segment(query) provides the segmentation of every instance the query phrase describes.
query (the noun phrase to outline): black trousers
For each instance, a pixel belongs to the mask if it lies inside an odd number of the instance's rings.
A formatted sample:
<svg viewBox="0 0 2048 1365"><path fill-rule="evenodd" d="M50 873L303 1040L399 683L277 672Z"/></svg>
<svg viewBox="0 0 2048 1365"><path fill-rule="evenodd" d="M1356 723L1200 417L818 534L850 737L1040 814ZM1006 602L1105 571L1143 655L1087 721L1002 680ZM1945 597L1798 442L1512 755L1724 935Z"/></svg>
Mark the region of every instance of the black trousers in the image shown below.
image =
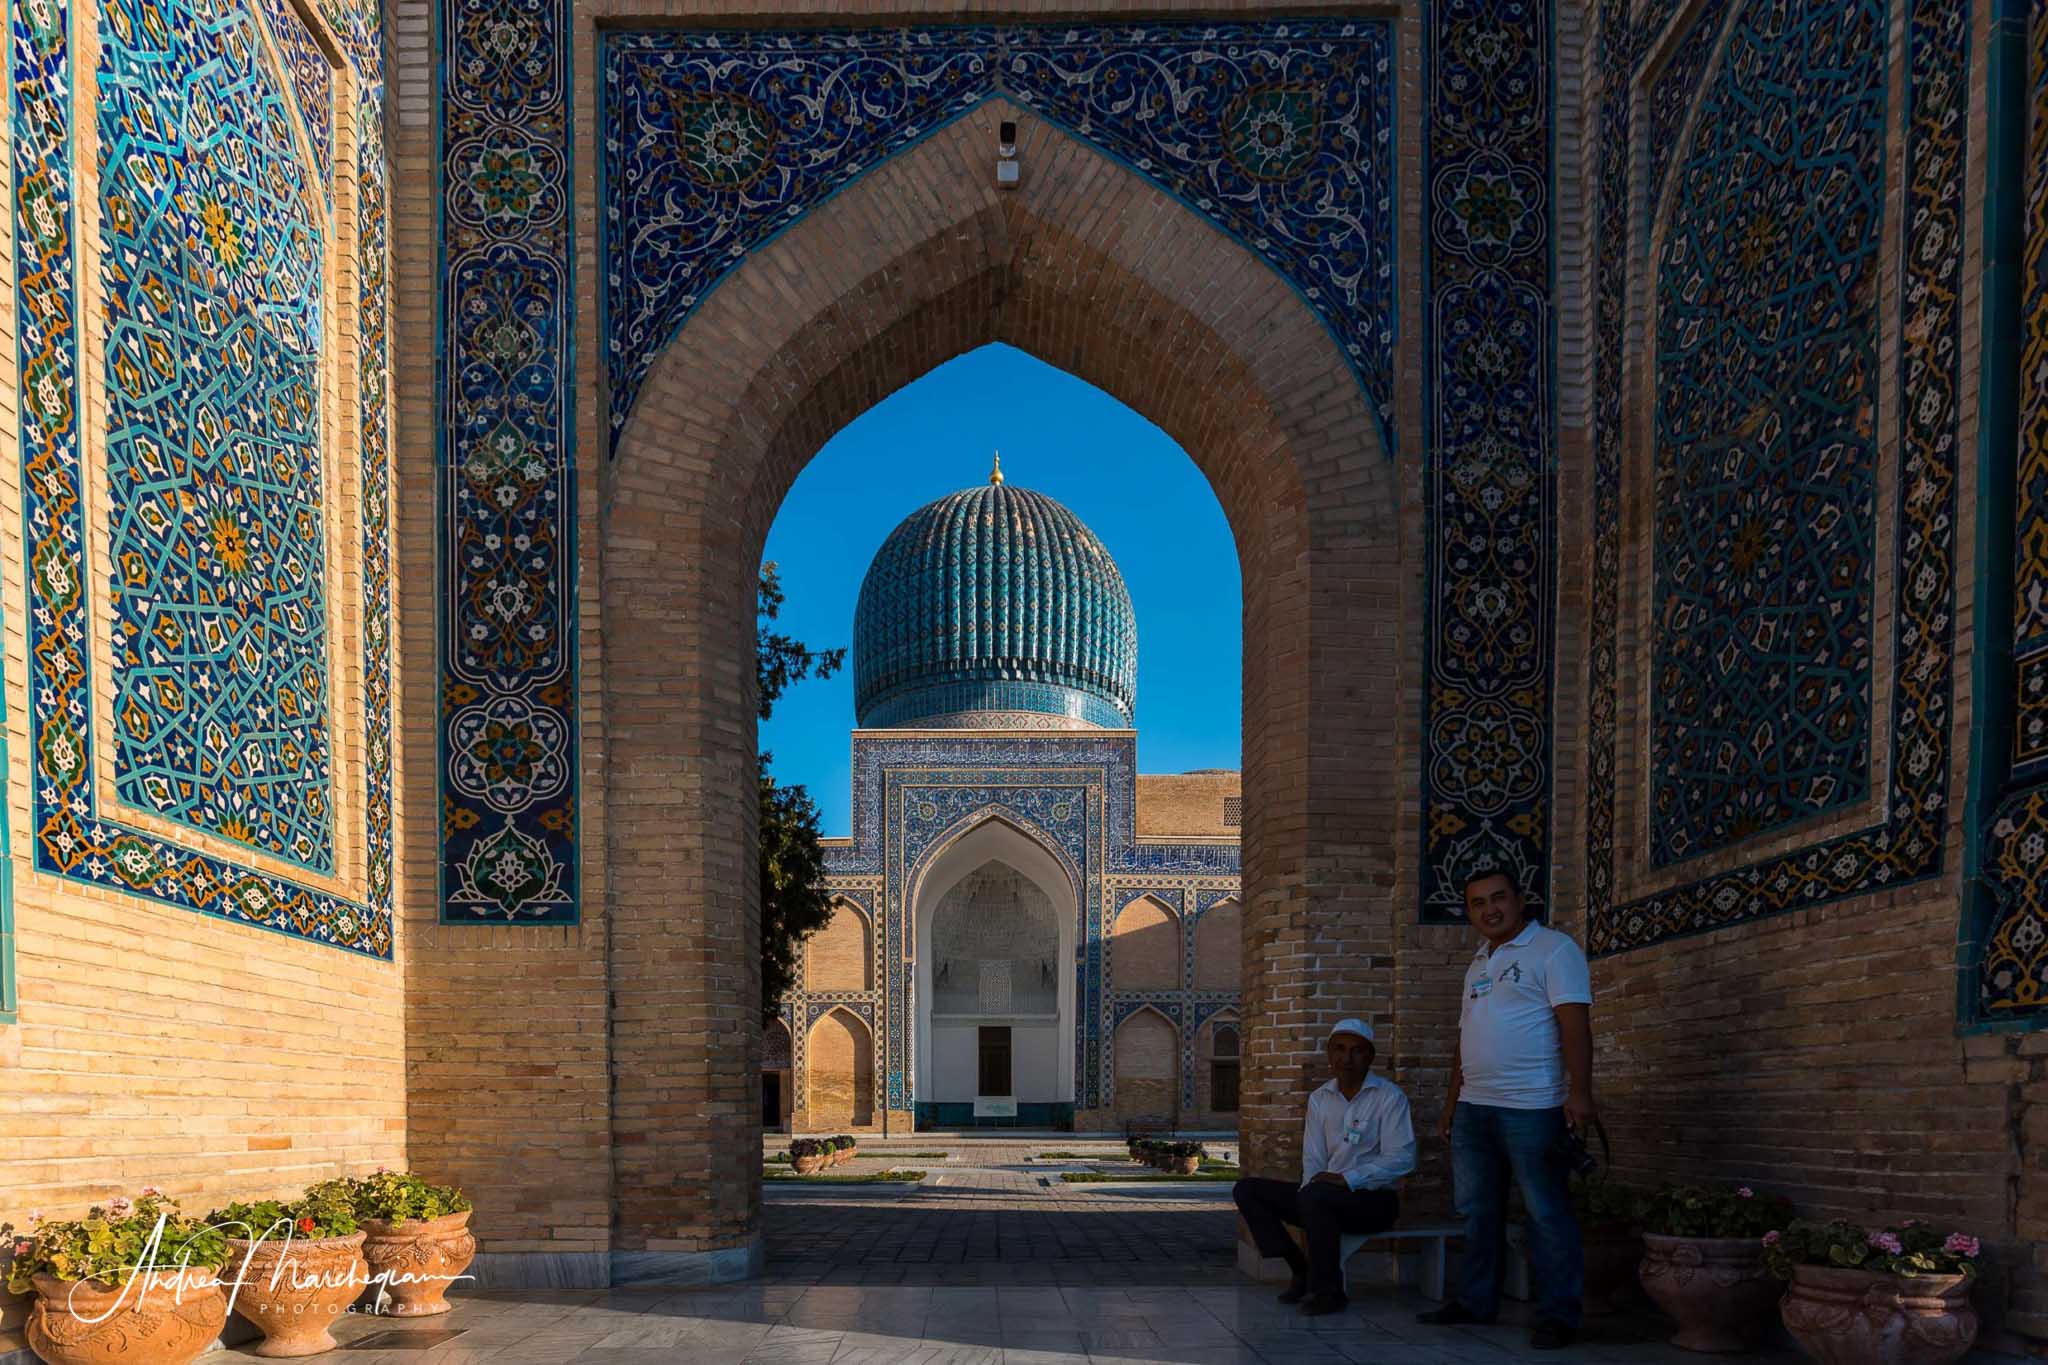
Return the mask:
<svg viewBox="0 0 2048 1365"><path fill-rule="evenodd" d="M1391 1190L1350 1190L1319 1181L1302 1188L1291 1181L1243 1177L1233 1186L1233 1198L1262 1255L1285 1259L1298 1276L1303 1274L1302 1253L1287 1232L1285 1224L1301 1227L1307 1247L1305 1278L1311 1294L1343 1296L1344 1282L1339 1256L1341 1235L1378 1233L1390 1227L1399 1216L1398 1196Z"/></svg>

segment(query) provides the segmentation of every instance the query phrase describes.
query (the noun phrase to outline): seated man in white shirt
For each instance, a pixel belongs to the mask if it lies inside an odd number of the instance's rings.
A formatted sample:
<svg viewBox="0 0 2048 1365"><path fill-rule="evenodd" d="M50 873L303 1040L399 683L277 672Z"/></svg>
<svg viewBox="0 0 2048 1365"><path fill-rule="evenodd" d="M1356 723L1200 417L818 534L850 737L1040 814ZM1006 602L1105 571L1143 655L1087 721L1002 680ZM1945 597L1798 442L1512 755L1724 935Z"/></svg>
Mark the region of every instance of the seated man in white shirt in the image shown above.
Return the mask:
<svg viewBox="0 0 2048 1365"><path fill-rule="evenodd" d="M1368 1074L1375 1055L1373 1029L1365 1020L1345 1019L1333 1028L1325 1047L1333 1079L1310 1094L1305 1115L1301 1183L1246 1177L1236 1182L1232 1195L1261 1254L1286 1260L1293 1275L1280 1300L1313 1315L1341 1311L1348 1303L1339 1255L1341 1235L1378 1233L1393 1225L1399 1213L1395 1183L1414 1169L1416 1149L1408 1099L1396 1085ZM1285 1229L1289 1223L1304 1230L1306 1257Z"/></svg>

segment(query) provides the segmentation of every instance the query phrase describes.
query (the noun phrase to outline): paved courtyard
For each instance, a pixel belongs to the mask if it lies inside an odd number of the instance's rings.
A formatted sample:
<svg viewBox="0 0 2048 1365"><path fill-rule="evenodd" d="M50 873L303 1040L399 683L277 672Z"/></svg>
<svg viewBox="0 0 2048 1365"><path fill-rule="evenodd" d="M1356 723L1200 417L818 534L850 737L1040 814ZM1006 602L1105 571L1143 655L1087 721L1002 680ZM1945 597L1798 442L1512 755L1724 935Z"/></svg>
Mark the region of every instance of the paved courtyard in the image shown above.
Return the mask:
<svg viewBox="0 0 2048 1365"><path fill-rule="evenodd" d="M1033 1161L1047 1151L1120 1154L1121 1145L1073 1139L934 1141L922 1138L868 1144L873 1154L839 1168L842 1174L897 1167L928 1171L921 1185L791 1186L771 1182L765 1194L768 1273L759 1281L715 1288L465 1294L449 1316L414 1323L352 1316L335 1329L351 1365L1011 1365L1315 1365L1495 1362L1527 1357L1521 1305L1509 1306L1517 1321L1489 1328L1427 1329L1413 1319L1430 1302L1397 1289L1357 1293L1345 1314L1306 1320L1235 1271L1228 1186L1120 1189L1060 1183L1057 1174L1088 1163ZM1700 1359L1662 1345L1663 1325L1646 1316L1593 1321L1579 1346L1539 1359L1657 1365ZM1756 1360L1796 1361L1791 1353L1765 1353ZM948 1158L894 1155L941 1150Z"/></svg>

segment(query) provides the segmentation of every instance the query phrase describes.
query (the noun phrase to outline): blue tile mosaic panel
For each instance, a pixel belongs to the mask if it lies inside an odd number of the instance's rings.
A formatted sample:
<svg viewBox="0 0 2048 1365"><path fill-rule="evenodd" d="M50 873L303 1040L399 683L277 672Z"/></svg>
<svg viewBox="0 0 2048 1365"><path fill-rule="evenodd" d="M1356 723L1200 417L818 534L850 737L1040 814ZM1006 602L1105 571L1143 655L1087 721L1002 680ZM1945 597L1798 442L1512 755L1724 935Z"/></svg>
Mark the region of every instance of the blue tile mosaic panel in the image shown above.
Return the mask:
<svg viewBox="0 0 2048 1365"><path fill-rule="evenodd" d="M1983 836L1982 863L1994 906L1967 1006L1968 1022L2048 1022L2048 819L2048 788L2039 781L2048 770L2048 6L2034 4L2026 8L2026 60L2024 252L2022 257L2021 350L2017 372L2018 431L2013 551L2013 612L2015 719L2011 756L2013 789L2000 801Z"/></svg>
<svg viewBox="0 0 2048 1365"><path fill-rule="evenodd" d="M1715 74L1700 99L1691 142L1673 176L1656 271L1649 848L1652 864L1668 865L1864 798L1869 790L1878 438L1879 253L1885 196L1886 8L1884 0L1815 0L1785 9L1745 6L1738 11Z"/></svg>
<svg viewBox="0 0 2048 1365"><path fill-rule="evenodd" d="M195 7L182 0L108 0L98 11L101 241L83 250L76 237L71 11L66 3L10 6L10 133L18 169L14 209L31 712L33 857L38 870L380 957L391 956L388 634L365 631L367 897L360 902L179 846L97 808L95 761L111 765L123 799L278 856L331 867L333 800L326 769L328 691L317 386L308 373L325 334L321 300L304 285L325 247L324 202L294 136L288 85L246 7ZM358 174L364 267L354 308L361 351L363 614L371 621L388 615L388 551L385 246L388 240L378 53L352 43L365 123ZM97 760L92 750L88 545L76 302L79 268L98 268L108 307L106 364L117 752ZM159 771L143 769L143 730L157 734Z"/></svg>
<svg viewBox="0 0 2048 1365"><path fill-rule="evenodd" d="M1628 215L1631 129L1647 34L1630 28L1625 0L1605 0L1597 43L1603 78L1596 150L1600 172L1596 218L1592 683L1587 851L1589 951L1606 955L1934 876L1941 870L1947 815L1954 637L1961 294L1969 60L1968 9L1949 0L1905 0L1902 193L1899 237L1900 311L1895 323L1901 340L1897 371L1874 373L1869 384L1898 384L1901 419L1896 537L1883 551L1896 556L1890 786L1880 822L1630 902L1619 903L1616 888L1616 670L1621 545L1620 489L1628 471L1648 468L1647 454L1630 450L1622 384L1628 290L1649 264L1633 252ZM1809 86L1789 92L1795 102L1813 100L1848 73L1788 72ZM1759 142L1775 142L1783 109L1775 97L1757 101ZM1853 141L1861 96L1849 98L1841 124L1807 124ZM1785 11L1818 24L1842 14L1817 2ZM1816 37L1864 43L1862 61L1882 69L1884 54L1853 33ZM1825 349L1812 358L1834 367L1839 352ZM1723 248L1740 269L1742 242ZM1867 219L1867 233L1880 234L1882 222Z"/></svg>
<svg viewBox="0 0 2048 1365"><path fill-rule="evenodd" d="M945 26L852 30L615 32L604 43L606 327L614 447L650 365L712 288L753 250L856 177L991 96L1007 95L1130 165L1265 258L1327 324L1385 418L1396 310L1393 278L1391 25L1381 19L1143 26Z"/></svg>
<svg viewBox="0 0 2048 1365"><path fill-rule="evenodd" d="M317 180L326 203L332 205L334 89L335 73L306 20L290 0L263 0L263 9L273 44L289 75L304 134L308 140Z"/></svg>
<svg viewBox="0 0 2048 1365"><path fill-rule="evenodd" d="M327 231L294 134L295 116L252 14L232 9L221 15L158 0L112 0L104 11L98 73L99 275L106 316L105 386L109 553L114 564L112 626L115 790L122 802L326 874L334 865L320 356L328 329L318 288L328 253ZM69 712L57 709L46 724L45 772L64 785L90 779Z"/></svg>
<svg viewBox="0 0 2048 1365"><path fill-rule="evenodd" d="M1010 97L1134 168L1271 264L1330 329L1389 436L1394 313L1393 24L1385 19L1323 18L1236 24L920 26L889 29L611 32L602 35L602 324L614 445L652 361L713 287L757 247L861 173L987 98ZM444 613L443 917L551 923L574 919L576 748L573 602L567 19L561 0L445 0L442 35L446 371L441 530L450 609ZM1431 10L1427 228L1429 532L1434 621L1429 666L1424 915L1454 916L1459 878L1473 866L1516 865L1541 903L1548 884L1555 589L1550 6L1518 0L1452 0ZM1204 867L1210 853L1145 854L1154 867Z"/></svg>
<svg viewBox="0 0 2048 1365"><path fill-rule="evenodd" d="M1427 600L1421 918L1446 923L1463 917L1462 884L1472 870L1512 868L1538 914L1548 906L1552 809L1551 722L1555 625L1555 320L1552 307L1552 9L1547 0L1443 0L1427 6L1425 167L1424 454Z"/></svg>
<svg viewBox="0 0 2048 1365"><path fill-rule="evenodd" d="M575 473L573 459L569 13L561 0L443 0L439 18L448 56L441 66L442 266L438 524L441 573L441 920L450 923L575 923L578 913Z"/></svg>

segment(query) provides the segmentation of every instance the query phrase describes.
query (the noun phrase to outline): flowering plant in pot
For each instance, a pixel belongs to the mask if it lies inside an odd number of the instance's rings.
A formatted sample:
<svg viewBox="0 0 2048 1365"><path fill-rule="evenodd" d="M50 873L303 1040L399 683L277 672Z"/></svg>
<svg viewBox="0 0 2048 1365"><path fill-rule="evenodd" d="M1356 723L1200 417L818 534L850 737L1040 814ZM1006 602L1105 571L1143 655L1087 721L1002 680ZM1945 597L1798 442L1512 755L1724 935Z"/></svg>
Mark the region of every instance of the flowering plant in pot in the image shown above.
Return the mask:
<svg viewBox="0 0 2048 1365"><path fill-rule="evenodd" d="M361 1252L371 1271L370 1280L387 1290L393 1303L388 1311L401 1316L428 1316L451 1310L444 1297L448 1287L460 1278L476 1252L476 1239L467 1226L472 1208L471 1201L455 1187L433 1185L414 1174L381 1168L371 1176L347 1181L344 1185L355 1216L366 1234Z"/></svg>
<svg viewBox="0 0 2048 1365"><path fill-rule="evenodd" d="M1598 1174L1571 1177L1570 1190L1584 1251L1584 1303L1586 1312L1597 1315L1616 1312L1635 1284L1637 1269L1642 1257L1642 1242L1638 1221L1643 1198L1641 1191Z"/></svg>
<svg viewBox="0 0 2048 1365"><path fill-rule="evenodd" d="M1771 1273L1789 1284L1779 1309L1787 1330L1808 1354L1825 1365L1950 1365L1968 1352L1978 1332L1978 1317L1968 1300L1981 1249L1978 1239L1962 1232L1941 1232L1919 1219L1875 1230L1845 1220L1801 1221L1764 1234L1765 1260Z"/></svg>
<svg viewBox="0 0 2048 1365"><path fill-rule="evenodd" d="M809 1138L798 1138L791 1141L788 1148L793 1171L799 1175L813 1174L823 1167L826 1157L823 1141Z"/></svg>
<svg viewBox="0 0 2048 1365"><path fill-rule="evenodd" d="M1200 1162L1206 1154L1206 1150L1201 1142L1180 1142L1172 1145L1170 1167L1176 1174L1191 1175L1198 1171Z"/></svg>
<svg viewBox="0 0 2048 1365"><path fill-rule="evenodd" d="M24 1329L31 1348L49 1365L108 1365L112 1362L137 1362L141 1365L183 1365L211 1347L227 1317L227 1302L218 1273L228 1256L227 1240L219 1230L185 1216L176 1202L151 1185L133 1199L119 1196L92 1208L79 1220L47 1220L33 1212L24 1231L0 1224L0 1239L10 1244L9 1289L37 1294Z"/></svg>
<svg viewBox="0 0 2048 1365"><path fill-rule="evenodd" d="M227 1235L230 1255L225 1279L230 1287L230 1307L262 1331L265 1339L252 1349L258 1356L287 1357L317 1354L337 1347L328 1327L357 1300L370 1277L362 1249L366 1234L359 1228L350 1191L342 1181L327 1181L310 1186L298 1199L232 1203L209 1214L206 1221Z"/></svg>
<svg viewBox="0 0 2048 1365"><path fill-rule="evenodd" d="M1763 1234L1790 1221L1791 1205L1780 1196L1758 1195L1750 1187L1716 1188L1668 1184L1644 1202L1641 1213L1644 1251L1639 1267L1640 1282L1659 1307L1679 1324L1671 1344L1694 1351L1726 1353L1753 1349L1767 1328L1778 1288L1763 1265Z"/></svg>

